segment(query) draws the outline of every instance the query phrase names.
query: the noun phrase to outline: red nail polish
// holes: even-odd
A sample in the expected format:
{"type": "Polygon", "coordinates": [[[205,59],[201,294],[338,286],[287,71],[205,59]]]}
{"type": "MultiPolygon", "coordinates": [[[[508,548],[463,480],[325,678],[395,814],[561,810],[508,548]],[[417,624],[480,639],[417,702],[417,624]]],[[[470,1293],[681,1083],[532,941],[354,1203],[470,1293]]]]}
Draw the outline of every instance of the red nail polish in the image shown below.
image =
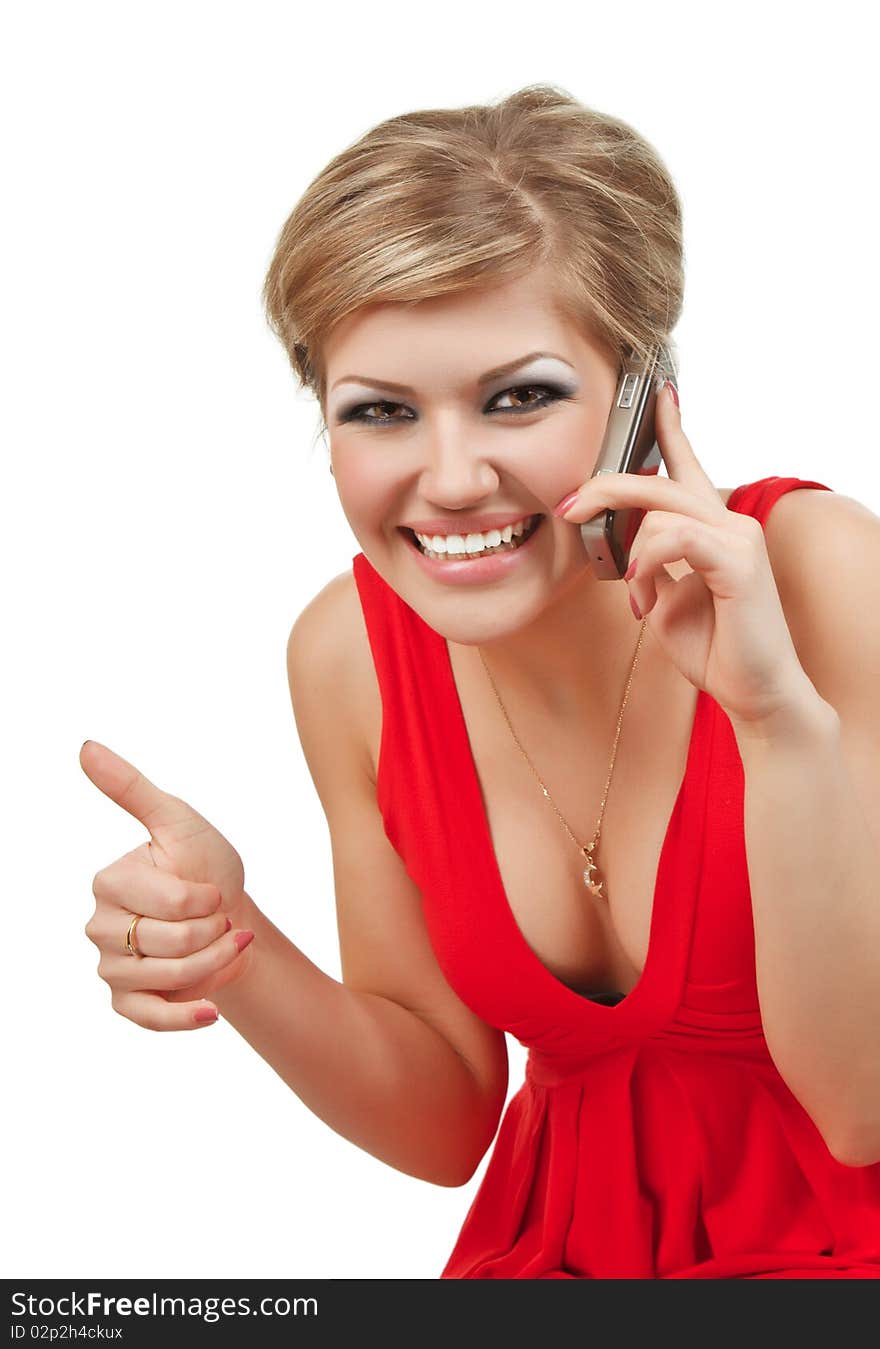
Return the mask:
{"type": "Polygon", "coordinates": [[[635,601],[634,597],[630,594],[630,602],[632,610],[635,616],[638,620],[642,620],[642,615],[635,601]]]}
{"type": "Polygon", "coordinates": [[[234,942],[239,952],[240,952],[251,942],[255,935],[253,931],[247,930],[237,932],[234,938],[234,942]]]}
{"type": "Polygon", "coordinates": [[[555,508],[553,513],[557,516],[564,515],[573,503],[579,494],[579,488],[561,500],[555,508]]]}
{"type": "Polygon", "coordinates": [[[224,933],[229,931],[232,927],[231,920],[227,917],[226,921],[226,925],[224,931],[224,933]]]}
{"type": "Polygon", "coordinates": [[[217,1020],[219,1014],[217,1009],[212,1007],[207,1007],[196,1010],[193,1014],[193,1020],[197,1023],[202,1024],[206,1024],[217,1020]]]}

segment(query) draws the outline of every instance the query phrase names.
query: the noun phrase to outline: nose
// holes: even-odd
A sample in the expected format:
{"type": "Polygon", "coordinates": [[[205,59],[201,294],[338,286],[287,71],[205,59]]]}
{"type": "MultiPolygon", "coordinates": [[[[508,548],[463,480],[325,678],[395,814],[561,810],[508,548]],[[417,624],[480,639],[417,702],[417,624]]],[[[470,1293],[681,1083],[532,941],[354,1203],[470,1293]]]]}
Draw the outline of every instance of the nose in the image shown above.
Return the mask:
{"type": "Polygon", "coordinates": [[[498,474],[482,445],[479,433],[472,428],[468,430],[457,419],[437,420],[425,433],[423,440],[424,465],[421,477],[421,490],[424,499],[447,509],[455,509],[471,505],[490,495],[497,489],[498,474]]]}

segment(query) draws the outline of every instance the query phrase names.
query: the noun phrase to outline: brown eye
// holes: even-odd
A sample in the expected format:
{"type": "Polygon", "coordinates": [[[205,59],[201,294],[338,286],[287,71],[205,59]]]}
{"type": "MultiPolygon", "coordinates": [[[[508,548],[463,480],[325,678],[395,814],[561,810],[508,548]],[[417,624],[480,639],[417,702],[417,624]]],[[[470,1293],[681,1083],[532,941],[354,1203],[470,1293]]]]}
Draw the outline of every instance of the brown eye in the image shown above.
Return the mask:
{"type": "Polygon", "coordinates": [[[359,422],[376,425],[387,425],[397,421],[414,420],[410,417],[390,416],[386,414],[375,416],[366,414],[374,409],[401,409],[404,405],[384,400],[380,400],[367,404],[359,404],[340,414],[338,420],[340,424],[350,422],[359,422]]]}
{"type": "Polygon", "coordinates": [[[534,401],[541,402],[540,396],[535,400],[528,400],[522,395],[535,394],[536,390],[533,386],[520,386],[505,392],[510,394],[515,400],[513,407],[531,406],[534,401]]]}
{"type": "MultiPolygon", "coordinates": [[[[362,414],[368,410],[374,408],[380,408],[384,409],[395,408],[400,408],[404,405],[386,401],[378,401],[378,402],[361,406],[359,410],[362,414]]],[[[379,417],[371,417],[363,416],[363,420],[371,421],[400,420],[402,418],[385,416],[379,417]]]]}
{"type": "Polygon", "coordinates": [[[507,406],[495,406],[489,411],[501,413],[510,412],[521,413],[544,407],[554,402],[570,397],[566,392],[549,385],[525,385],[523,386],[514,386],[497,395],[495,399],[509,397],[515,400],[507,406]]]}

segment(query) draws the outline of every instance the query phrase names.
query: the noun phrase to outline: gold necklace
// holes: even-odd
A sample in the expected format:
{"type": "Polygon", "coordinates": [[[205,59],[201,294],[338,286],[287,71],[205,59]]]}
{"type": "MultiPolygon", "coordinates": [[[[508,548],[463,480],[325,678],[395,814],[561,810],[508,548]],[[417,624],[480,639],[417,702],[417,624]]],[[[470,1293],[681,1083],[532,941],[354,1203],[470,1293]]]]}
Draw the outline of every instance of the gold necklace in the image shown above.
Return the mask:
{"type": "Polygon", "coordinates": [[[583,875],[584,884],[592,894],[607,901],[607,895],[604,891],[604,879],[599,870],[595,855],[600,836],[603,816],[615,760],[622,721],[635,668],[648,620],[644,618],[630,670],[618,719],[609,770],[595,832],[592,841],[586,845],[580,845],[558,809],[525,750],[518,739],[484,658],[482,651],[478,646],[480,657],[496,698],[515,742],[541,787],[543,793],[552,806],[567,833],[586,860],[586,865],[583,875]]]}

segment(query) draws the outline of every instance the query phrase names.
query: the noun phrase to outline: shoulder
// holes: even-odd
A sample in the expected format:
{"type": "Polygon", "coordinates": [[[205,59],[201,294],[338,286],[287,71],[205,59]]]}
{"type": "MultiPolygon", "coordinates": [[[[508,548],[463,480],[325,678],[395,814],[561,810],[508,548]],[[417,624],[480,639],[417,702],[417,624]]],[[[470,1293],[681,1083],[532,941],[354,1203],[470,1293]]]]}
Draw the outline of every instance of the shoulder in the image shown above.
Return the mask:
{"type": "MultiPolygon", "coordinates": [[[[855,597],[865,588],[867,578],[880,574],[880,518],[861,502],[832,490],[804,486],[779,495],[763,522],[763,539],[783,611],[801,662],[814,682],[821,664],[847,653],[829,639],[835,621],[853,611],[855,597]]],[[[732,489],[718,489],[726,505],[732,489]]],[[[876,608],[876,595],[867,610],[876,608]]]]}
{"type": "MultiPolygon", "coordinates": [[[[790,594],[792,599],[804,589],[804,580],[821,557],[820,566],[846,558],[858,541],[867,542],[878,537],[880,519],[856,499],[831,490],[803,486],[783,493],[773,504],[763,524],[763,535],[781,598],[790,594]]],[[[718,489],[726,504],[733,489],[718,489]]],[[[827,584],[834,585],[834,575],[826,577],[827,584]]]]}
{"type": "Polygon", "coordinates": [[[781,597],[806,600],[818,582],[820,593],[841,594],[850,577],[867,555],[876,557],[880,539],[880,518],[856,499],[831,490],[797,488],[783,494],[773,505],[764,523],[764,538],[781,597]]]}
{"type": "Polygon", "coordinates": [[[296,718],[323,721],[330,718],[356,742],[356,752],[362,752],[365,770],[373,777],[373,765],[366,729],[372,709],[371,692],[378,694],[371,653],[354,572],[350,569],[332,578],[308,602],[293,622],[287,641],[287,674],[296,718]]]}
{"type": "Polygon", "coordinates": [[[349,570],[332,578],[306,604],[293,623],[288,640],[288,652],[296,656],[302,653],[332,662],[335,657],[343,656],[351,635],[351,628],[362,622],[361,609],[353,572],[349,570]]]}
{"type": "Polygon", "coordinates": [[[776,501],[764,524],[764,540],[788,626],[803,667],[822,695],[837,706],[841,699],[840,681],[852,681],[860,665],[876,665],[872,647],[876,626],[865,622],[865,615],[876,612],[880,569],[880,518],[860,501],[836,492],[808,488],[791,490],[776,501]]]}

